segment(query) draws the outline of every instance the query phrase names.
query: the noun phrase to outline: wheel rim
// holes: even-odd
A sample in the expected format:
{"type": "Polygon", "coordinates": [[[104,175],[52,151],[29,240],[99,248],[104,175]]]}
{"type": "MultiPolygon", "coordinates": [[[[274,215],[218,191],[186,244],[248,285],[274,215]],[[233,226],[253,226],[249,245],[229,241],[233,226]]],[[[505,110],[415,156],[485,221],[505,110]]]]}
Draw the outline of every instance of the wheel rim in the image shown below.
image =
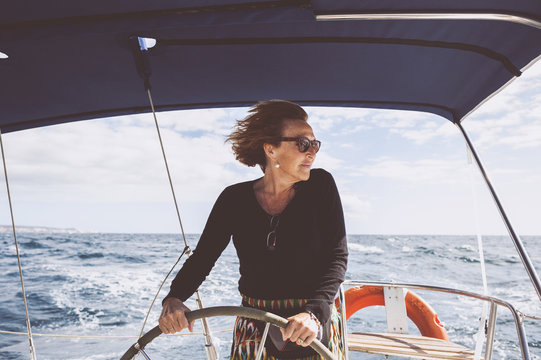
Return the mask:
{"type": "MultiPolygon", "coordinates": [[[[281,328],[285,328],[289,324],[287,320],[275,314],[265,311],[248,307],[230,306],[219,306],[215,307],[210,307],[196,310],[186,313],[186,317],[189,322],[203,318],[222,316],[240,316],[270,323],[281,328]]],[[[153,340],[162,334],[162,332],[157,325],[145,334],[134,344],[127,350],[121,358],[121,360],[130,360],[142,349],[153,340]]],[[[314,340],[310,345],[314,350],[326,360],[336,360],[333,354],[319,340],[314,340]]]]}

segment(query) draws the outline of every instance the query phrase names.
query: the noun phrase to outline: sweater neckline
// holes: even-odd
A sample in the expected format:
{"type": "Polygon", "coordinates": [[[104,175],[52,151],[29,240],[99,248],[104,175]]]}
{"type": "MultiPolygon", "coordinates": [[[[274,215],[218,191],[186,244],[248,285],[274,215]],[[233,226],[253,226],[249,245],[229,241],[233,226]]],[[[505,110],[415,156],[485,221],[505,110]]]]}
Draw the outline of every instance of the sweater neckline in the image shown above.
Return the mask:
{"type": "Polygon", "coordinates": [[[254,186],[257,181],[263,178],[261,177],[249,182],[249,184],[251,197],[256,206],[259,210],[259,211],[267,216],[267,217],[280,216],[287,212],[287,211],[298,196],[298,192],[300,188],[299,184],[301,183],[299,182],[295,183],[295,193],[292,198],[282,211],[281,213],[275,214],[269,214],[262,206],[257,199],[255,192],[254,186]]]}

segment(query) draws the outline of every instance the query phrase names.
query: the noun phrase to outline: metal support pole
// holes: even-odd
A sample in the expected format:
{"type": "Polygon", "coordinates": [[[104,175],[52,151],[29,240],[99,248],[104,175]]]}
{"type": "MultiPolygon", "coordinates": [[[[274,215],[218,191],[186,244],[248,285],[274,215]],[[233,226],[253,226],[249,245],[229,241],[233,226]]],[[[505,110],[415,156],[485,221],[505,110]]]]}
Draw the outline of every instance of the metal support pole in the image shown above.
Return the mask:
{"type": "Polygon", "coordinates": [[[144,350],[145,349],[140,349],[139,352],[139,354],[142,354],[145,359],[146,360],[151,360],[151,359],[148,355],[144,350]]]}
{"type": "MultiPolygon", "coordinates": [[[[205,350],[208,360],[217,360],[218,356],[215,346],[213,343],[209,325],[208,326],[207,318],[202,318],[201,320],[203,327],[204,331],[205,343],[205,350]]],[[[203,309],[204,307],[198,290],[196,290],[196,299],[199,309],[203,309]]]]}
{"type": "Polygon", "coordinates": [[[349,360],[349,351],[347,338],[347,334],[346,303],[344,288],[344,284],[341,284],[339,290],[339,297],[340,311],[342,338],[343,347],[344,355],[344,360],[349,360]]]}
{"type": "Polygon", "coordinates": [[[485,360],[491,360],[492,358],[494,340],[495,330],[497,315],[497,304],[491,300],[490,314],[488,320],[487,332],[485,352],[485,360]]]}
{"type": "Polygon", "coordinates": [[[262,336],[257,353],[255,360],[261,360],[262,355],[264,350],[265,345],[268,334],[269,329],[271,324],[268,322],[267,322],[263,332],[262,336]]]}
{"type": "Polygon", "coordinates": [[[520,238],[515,232],[491,183],[475,150],[468,136],[460,123],[455,123],[463,135],[470,150],[486,183],[495,202],[499,212],[520,257],[540,300],[541,300],[541,282],[520,238]]]}
{"type": "Polygon", "coordinates": [[[509,306],[515,320],[516,329],[519,340],[519,345],[521,349],[522,359],[525,360],[530,360],[531,358],[529,353],[529,349],[523,319],[516,310],[513,306],[509,306]]]}

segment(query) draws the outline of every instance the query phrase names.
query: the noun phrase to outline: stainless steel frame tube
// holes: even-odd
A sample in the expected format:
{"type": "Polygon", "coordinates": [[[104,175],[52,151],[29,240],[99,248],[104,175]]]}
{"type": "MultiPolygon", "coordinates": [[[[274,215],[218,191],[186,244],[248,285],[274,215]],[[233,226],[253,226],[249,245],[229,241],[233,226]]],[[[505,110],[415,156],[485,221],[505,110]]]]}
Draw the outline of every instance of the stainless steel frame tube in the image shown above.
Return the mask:
{"type": "Polygon", "coordinates": [[[499,212],[512,239],[518,253],[535,289],[540,300],[541,300],[541,282],[520,238],[515,232],[491,183],[477,154],[467,134],[461,124],[462,123],[455,123],[463,135],[470,150],[486,183],[495,202],[499,212]]]}

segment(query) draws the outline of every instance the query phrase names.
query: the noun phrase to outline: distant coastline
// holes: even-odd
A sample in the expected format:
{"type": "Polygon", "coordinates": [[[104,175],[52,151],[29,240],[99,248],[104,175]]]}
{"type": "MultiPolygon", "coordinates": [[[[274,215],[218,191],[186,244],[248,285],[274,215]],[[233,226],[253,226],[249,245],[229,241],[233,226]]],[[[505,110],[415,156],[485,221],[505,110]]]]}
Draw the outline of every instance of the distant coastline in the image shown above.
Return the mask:
{"type": "MultiPolygon", "coordinates": [[[[58,228],[42,226],[16,226],[16,231],[22,233],[70,233],[68,234],[75,233],[88,233],[88,231],[81,231],[77,229],[73,228],[58,228]]],[[[0,225],[0,233],[12,233],[12,225],[0,225]]]]}

